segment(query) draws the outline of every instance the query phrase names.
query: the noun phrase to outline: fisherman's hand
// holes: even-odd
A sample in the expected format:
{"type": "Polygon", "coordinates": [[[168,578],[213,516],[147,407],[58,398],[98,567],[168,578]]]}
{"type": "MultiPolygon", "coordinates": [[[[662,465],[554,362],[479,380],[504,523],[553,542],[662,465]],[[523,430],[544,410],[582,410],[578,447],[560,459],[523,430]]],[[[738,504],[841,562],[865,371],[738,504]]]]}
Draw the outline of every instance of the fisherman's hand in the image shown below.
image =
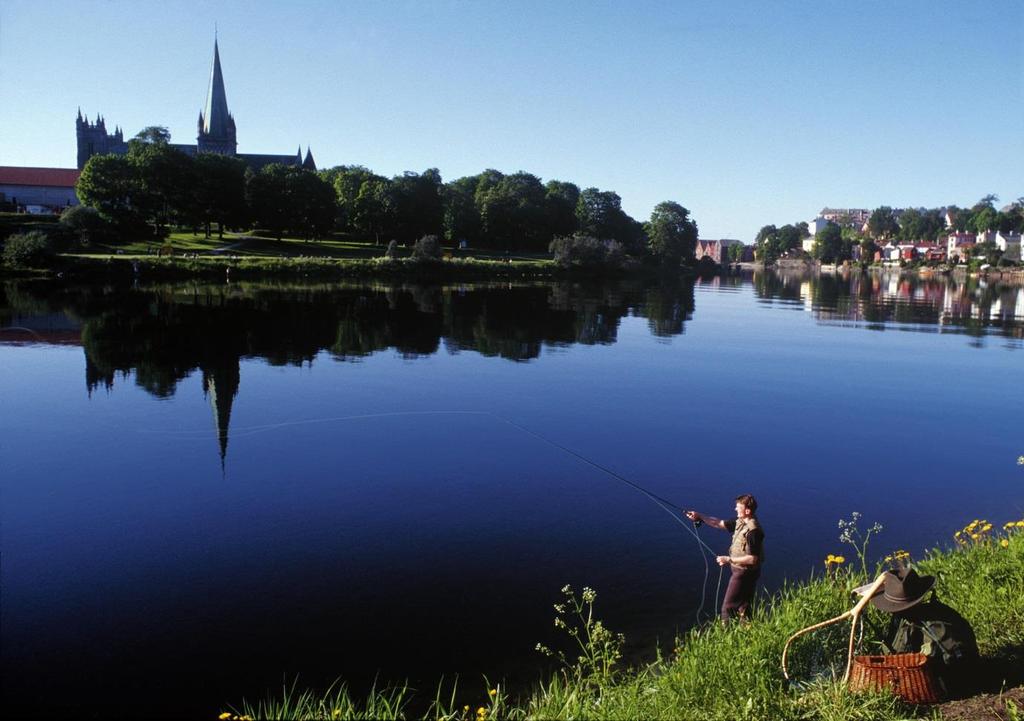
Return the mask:
{"type": "Polygon", "coordinates": [[[716,558],[718,565],[723,566],[729,565],[731,562],[731,557],[726,555],[718,556],[716,558]]]}
{"type": "Polygon", "coordinates": [[[683,513],[689,520],[694,521],[701,521],[702,519],[700,513],[692,510],[687,510],[683,513]]]}

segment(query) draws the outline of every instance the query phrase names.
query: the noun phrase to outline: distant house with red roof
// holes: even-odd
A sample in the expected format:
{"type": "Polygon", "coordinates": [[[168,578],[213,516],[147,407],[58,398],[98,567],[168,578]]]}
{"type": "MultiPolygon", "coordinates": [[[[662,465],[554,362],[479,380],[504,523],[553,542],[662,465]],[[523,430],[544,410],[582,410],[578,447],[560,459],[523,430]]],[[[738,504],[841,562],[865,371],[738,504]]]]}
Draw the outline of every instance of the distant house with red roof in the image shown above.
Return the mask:
{"type": "Polygon", "coordinates": [[[4,166],[0,166],[0,201],[13,204],[20,209],[26,209],[32,212],[51,212],[58,213],[65,208],[79,203],[75,190],[75,185],[81,171],[77,169],[4,166]]]}

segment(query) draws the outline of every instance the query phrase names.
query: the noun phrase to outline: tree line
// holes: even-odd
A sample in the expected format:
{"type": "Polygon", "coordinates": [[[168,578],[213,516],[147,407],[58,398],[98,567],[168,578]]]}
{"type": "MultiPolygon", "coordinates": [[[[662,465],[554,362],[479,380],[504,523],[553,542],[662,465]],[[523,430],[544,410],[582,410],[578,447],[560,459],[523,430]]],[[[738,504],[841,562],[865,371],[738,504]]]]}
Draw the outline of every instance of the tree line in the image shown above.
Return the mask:
{"type": "MultiPolygon", "coordinates": [[[[810,256],[827,263],[840,262],[854,258],[854,247],[860,246],[862,258],[872,258],[881,245],[891,241],[897,243],[935,242],[952,231],[981,233],[992,231],[1007,233],[1024,233],[1024,198],[1019,198],[1001,211],[996,209],[997,196],[989,194],[968,209],[951,206],[943,208],[920,209],[914,208],[898,211],[888,206],[881,206],[872,211],[864,229],[848,218],[829,223],[816,233],[810,256]],[[947,228],[946,220],[948,214],[953,224],[947,228]]],[[[766,225],[759,230],[754,242],[760,257],[770,263],[786,253],[801,247],[803,240],[811,236],[807,222],[781,226],[766,225]]],[[[990,255],[990,242],[977,247],[975,251],[990,255]]]]}
{"type": "Polygon", "coordinates": [[[409,243],[425,236],[437,236],[453,246],[464,242],[476,248],[538,252],[562,252],[590,257],[597,246],[607,256],[626,255],[675,263],[693,260],[698,228],[687,209],[672,200],[658,204],[645,224],[625,213],[618,193],[556,180],[545,182],[527,171],[507,174],[492,169],[445,183],[436,167],[387,178],[359,165],[343,165],[316,172],[296,166],[271,164],[254,171],[240,159],[214,154],[187,155],[172,147],[167,129],[151,126],[130,141],[127,155],[94,156],[88,161],[78,181],[77,192],[83,204],[94,209],[122,237],[138,236],[144,226],[157,236],[173,225],[211,230],[258,228],[280,239],[285,235],[317,240],[335,232],[361,241],[409,243]],[[570,243],[553,244],[556,239],[573,239],[570,243]]]}

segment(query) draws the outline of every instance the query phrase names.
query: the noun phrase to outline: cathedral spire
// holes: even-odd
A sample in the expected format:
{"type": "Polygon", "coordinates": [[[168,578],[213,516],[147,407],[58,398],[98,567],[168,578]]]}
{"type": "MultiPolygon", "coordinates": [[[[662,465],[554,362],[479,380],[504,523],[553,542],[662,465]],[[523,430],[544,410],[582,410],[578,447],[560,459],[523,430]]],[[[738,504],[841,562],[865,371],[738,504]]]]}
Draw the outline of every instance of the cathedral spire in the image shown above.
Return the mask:
{"type": "Polygon", "coordinates": [[[214,57],[205,107],[202,115],[204,120],[203,132],[208,135],[219,138],[227,137],[232,123],[228,109],[224,84],[219,55],[218,43],[215,38],[214,57]]]}
{"type": "Polygon", "coordinates": [[[213,66],[211,72],[206,102],[200,117],[197,140],[197,152],[210,152],[234,156],[237,150],[236,129],[235,123],[228,109],[224,84],[219,55],[219,43],[215,36],[213,66]]]}

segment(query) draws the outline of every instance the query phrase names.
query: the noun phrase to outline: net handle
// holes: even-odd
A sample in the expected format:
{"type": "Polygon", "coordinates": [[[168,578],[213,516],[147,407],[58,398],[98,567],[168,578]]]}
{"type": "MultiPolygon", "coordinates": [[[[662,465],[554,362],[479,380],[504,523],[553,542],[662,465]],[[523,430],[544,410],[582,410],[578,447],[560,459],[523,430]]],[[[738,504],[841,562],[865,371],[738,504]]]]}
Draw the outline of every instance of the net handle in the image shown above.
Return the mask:
{"type": "Polygon", "coordinates": [[[856,622],[866,605],[882,586],[884,582],[885,574],[883,573],[870,585],[862,597],[853,608],[831,619],[814,624],[798,631],[789,637],[784,646],[782,657],[782,668],[784,677],[787,681],[792,680],[788,672],[787,661],[789,647],[795,639],[805,634],[823,627],[851,618],[852,620],[848,646],[848,658],[843,679],[845,685],[851,671],[856,627],[856,622]]]}

